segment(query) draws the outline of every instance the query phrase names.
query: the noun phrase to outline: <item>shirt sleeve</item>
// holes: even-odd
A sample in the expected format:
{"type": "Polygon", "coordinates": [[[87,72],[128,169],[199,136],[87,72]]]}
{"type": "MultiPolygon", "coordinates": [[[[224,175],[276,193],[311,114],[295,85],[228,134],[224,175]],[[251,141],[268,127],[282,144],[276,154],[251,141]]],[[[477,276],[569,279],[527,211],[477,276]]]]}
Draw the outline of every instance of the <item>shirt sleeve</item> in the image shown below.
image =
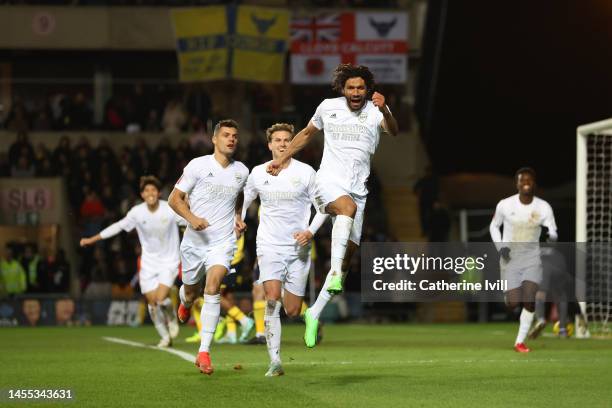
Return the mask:
{"type": "Polygon", "coordinates": [[[113,224],[112,224],[100,232],[101,239],[106,239],[116,235],[122,231],[130,232],[135,228],[137,221],[133,210],[130,210],[124,218],[113,224]]]}
{"type": "Polygon", "coordinates": [[[546,214],[542,221],[542,225],[548,229],[548,235],[550,241],[557,241],[558,237],[556,222],[552,208],[547,202],[546,204],[546,214]]]}
{"type": "Polygon", "coordinates": [[[503,224],[504,218],[503,214],[502,203],[500,202],[496,207],[495,213],[492,220],[489,228],[491,237],[493,242],[495,243],[498,250],[503,246],[501,244],[502,240],[501,230],[500,228],[503,224]]]}
{"type": "Polygon", "coordinates": [[[184,168],[183,173],[177,182],[175,187],[179,190],[185,193],[191,193],[198,179],[197,172],[194,165],[193,160],[184,168]]]}
{"type": "Polygon", "coordinates": [[[248,176],[244,190],[244,200],[242,209],[242,213],[241,215],[243,220],[245,219],[246,213],[251,204],[255,200],[258,195],[258,193],[255,187],[254,176],[253,177],[254,171],[248,176]]]}
{"type": "Polygon", "coordinates": [[[316,193],[316,172],[313,171],[315,170],[311,170],[309,176],[308,175],[307,188],[307,193],[309,198],[311,202],[316,208],[316,203],[315,199],[316,193]]]}
{"type": "Polygon", "coordinates": [[[317,211],[310,224],[308,228],[308,230],[312,233],[313,237],[321,226],[322,226],[329,216],[328,214],[324,214],[317,211]]]}
{"type": "Polygon", "coordinates": [[[318,129],[320,130],[324,127],[323,116],[323,103],[325,102],[321,102],[317,108],[315,112],[315,113],[311,119],[311,123],[318,129]]]}

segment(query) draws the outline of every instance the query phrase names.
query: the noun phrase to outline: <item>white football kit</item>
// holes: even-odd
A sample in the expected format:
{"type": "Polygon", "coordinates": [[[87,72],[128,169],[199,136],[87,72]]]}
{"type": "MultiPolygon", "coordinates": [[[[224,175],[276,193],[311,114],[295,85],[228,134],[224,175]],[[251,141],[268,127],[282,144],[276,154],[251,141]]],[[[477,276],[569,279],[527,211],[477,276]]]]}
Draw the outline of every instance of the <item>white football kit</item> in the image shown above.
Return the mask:
{"type": "Polygon", "coordinates": [[[182,266],[182,277],[183,283],[191,285],[198,283],[209,268],[214,265],[222,265],[229,271],[236,246],[236,238],[234,230],[236,201],[246,182],[249,171],[241,162],[233,161],[225,168],[211,155],[206,155],[192,160],[185,168],[181,177],[175,187],[179,190],[188,194],[190,210],[195,216],[206,219],[210,226],[201,231],[195,231],[189,225],[185,232],[180,247],[182,266]]]}
{"type": "Polygon", "coordinates": [[[355,202],[357,208],[349,239],[359,245],[367,193],[366,183],[370,173],[371,157],[377,148],[382,128],[383,115],[380,111],[371,101],[367,101],[360,111],[351,111],[344,97],[325,99],[317,108],[311,122],[316,128],[324,131],[324,149],[321,164],[316,176],[316,200],[319,211],[324,212],[327,205],[343,195],[349,195],[355,202]]]}
{"type": "Polygon", "coordinates": [[[520,202],[518,193],[499,202],[496,208],[495,214],[490,225],[490,234],[498,249],[505,247],[510,248],[510,261],[500,260],[501,278],[508,281],[508,290],[520,287],[522,282],[528,280],[539,284],[542,279],[542,267],[540,250],[538,244],[542,226],[547,227],[549,236],[552,240],[557,240],[557,229],[552,208],[547,202],[535,196],[531,203],[526,205],[520,202]],[[503,236],[499,230],[503,224],[503,236]]]}
{"type": "MultiPolygon", "coordinates": [[[[259,282],[278,280],[284,283],[284,289],[298,296],[304,295],[311,263],[310,256],[311,243],[303,248],[297,244],[294,234],[308,229],[311,212],[311,205],[315,205],[315,172],[312,167],[295,159],[291,159],[288,166],[275,177],[268,174],[266,170],[268,163],[256,166],[249,176],[244,190],[245,200],[243,211],[243,219],[247,208],[258,195],[261,199],[260,219],[256,238],[258,262],[260,273],[259,282]]],[[[312,230],[313,236],[320,224],[312,230]]]]}
{"type": "Polygon", "coordinates": [[[186,225],[184,220],[176,214],[164,200],[159,200],[159,207],[152,213],[144,202],[133,207],[124,218],[108,227],[100,232],[101,239],[107,239],[123,231],[129,232],[136,228],[142,251],[140,263],[139,282],[142,294],[153,291],[161,284],[169,287],[173,285],[178,274],[179,264],[179,237],[178,224],[186,225]]]}

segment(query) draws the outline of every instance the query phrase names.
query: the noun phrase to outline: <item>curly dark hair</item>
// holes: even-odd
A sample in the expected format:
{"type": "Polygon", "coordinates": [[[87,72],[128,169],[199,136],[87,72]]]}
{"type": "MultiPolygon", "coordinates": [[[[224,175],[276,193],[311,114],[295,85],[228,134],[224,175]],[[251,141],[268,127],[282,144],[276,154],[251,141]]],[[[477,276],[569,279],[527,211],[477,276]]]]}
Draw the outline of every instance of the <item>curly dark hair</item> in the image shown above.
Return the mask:
{"type": "Polygon", "coordinates": [[[139,184],[141,194],[142,193],[147,185],[152,185],[157,188],[158,191],[161,190],[162,185],[159,179],[156,177],[152,175],[148,175],[144,176],[141,176],[139,184]]]}
{"type": "Polygon", "coordinates": [[[362,78],[365,82],[368,93],[369,95],[374,89],[375,83],[373,74],[368,67],[360,65],[355,65],[348,63],[344,64],[339,64],[334,71],[333,75],[332,86],[333,90],[342,93],[345,84],[348,79],[358,77],[362,78]]]}

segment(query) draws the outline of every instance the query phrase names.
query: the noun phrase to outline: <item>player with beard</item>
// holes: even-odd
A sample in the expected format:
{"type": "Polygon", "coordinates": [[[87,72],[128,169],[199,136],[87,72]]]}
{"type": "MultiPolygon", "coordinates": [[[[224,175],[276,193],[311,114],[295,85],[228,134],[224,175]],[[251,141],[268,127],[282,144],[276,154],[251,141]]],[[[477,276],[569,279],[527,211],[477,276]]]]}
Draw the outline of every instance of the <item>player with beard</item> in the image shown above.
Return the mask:
{"type": "Polygon", "coordinates": [[[534,169],[525,167],[518,170],[515,176],[518,193],[499,202],[496,208],[494,217],[490,225],[490,234],[500,254],[500,263],[501,279],[507,280],[507,290],[505,294],[505,302],[508,308],[512,310],[522,306],[519,329],[514,348],[516,352],[525,353],[531,351],[524,343],[534,317],[536,291],[542,279],[542,266],[540,249],[538,244],[541,233],[541,227],[545,226],[548,230],[548,239],[555,242],[557,238],[557,229],[552,208],[547,202],[535,196],[536,178],[534,169]],[[503,236],[500,230],[503,224],[503,236]]]}
{"type": "Polygon", "coordinates": [[[395,136],[398,132],[397,122],[385,102],[385,97],[374,90],[374,76],[367,67],[348,64],[341,64],[336,67],[333,77],[333,89],[343,96],[321,101],[308,125],[294,137],[287,150],[267,165],[267,172],[275,176],[284,169],[291,158],[308,144],[320,130],[324,130],[324,149],[320,167],[316,174],[316,201],[320,212],[334,216],[331,249],[331,268],[316,302],[304,313],[306,328],[304,339],[307,347],[314,347],[316,343],[318,319],[324,307],[335,294],[341,293],[351,257],[360,243],[363,215],[368,191],[366,185],[370,172],[370,162],[379,142],[380,134],[384,131],[395,136]]]}
{"type": "Polygon", "coordinates": [[[240,233],[247,227],[242,221],[241,214],[243,199],[243,188],[247,180],[248,170],[242,163],[232,159],[238,143],[238,125],[234,120],[221,120],[215,127],[212,138],[215,153],[193,159],[184,169],[183,173],[169,197],[169,203],[173,210],[184,218],[189,224],[184,234],[180,247],[183,284],[179,291],[181,303],[178,312],[180,322],[186,322],[190,315],[189,310],[193,302],[200,296],[204,278],[204,303],[201,314],[202,326],[201,341],[196,365],[202,373],[210,375],[214,372],[209,353],[210,346],[219,319],[221,298],[220,291],[221,283],[230,269],[230,264],[236,248],[236,232],[240,233]]]}

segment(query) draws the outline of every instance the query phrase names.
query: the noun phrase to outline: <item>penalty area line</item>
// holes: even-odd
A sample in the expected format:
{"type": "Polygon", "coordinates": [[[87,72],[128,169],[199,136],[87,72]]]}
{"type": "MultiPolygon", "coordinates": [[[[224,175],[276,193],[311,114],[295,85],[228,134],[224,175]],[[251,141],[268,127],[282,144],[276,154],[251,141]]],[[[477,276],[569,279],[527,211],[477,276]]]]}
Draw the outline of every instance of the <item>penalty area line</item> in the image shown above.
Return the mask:
{"type": "Polygon", "coordinates": [[[163,351],[177,356],[183,359],[192,363],[196,360],[194,355],[180,350],[169,348],[164,348],[155,346],[147,345],[143,343],[136,342],[114,337],[101,337],[105,340],[114,343],[126,345],[134,347],[145,348],[155,350],[163,351]]]}

